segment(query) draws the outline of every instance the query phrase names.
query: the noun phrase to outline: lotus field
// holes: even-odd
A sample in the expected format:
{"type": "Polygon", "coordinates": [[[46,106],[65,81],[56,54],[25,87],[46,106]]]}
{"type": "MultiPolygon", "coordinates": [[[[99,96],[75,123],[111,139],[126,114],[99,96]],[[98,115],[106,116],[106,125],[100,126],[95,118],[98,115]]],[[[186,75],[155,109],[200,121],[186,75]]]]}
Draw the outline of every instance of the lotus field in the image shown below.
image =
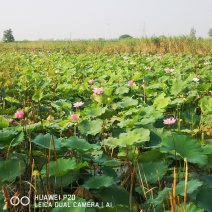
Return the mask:
{"type": "Polygon", "coordinates": [[[1,187],[0,200],[0,211],[42,211],[108,212],[147,211],[185,211],[189,212],[212,211],[212,103],[212,56],[173,54],[121,53],[101,53],[93,54],[89,53],[75,55],[62,52],[47,51],[49,52],[4,52],[0,53],[0,183],[1,187]],[[38,197],[49,197],[49,195],[73,197],[53,200],[38,201],[38,197]]]}

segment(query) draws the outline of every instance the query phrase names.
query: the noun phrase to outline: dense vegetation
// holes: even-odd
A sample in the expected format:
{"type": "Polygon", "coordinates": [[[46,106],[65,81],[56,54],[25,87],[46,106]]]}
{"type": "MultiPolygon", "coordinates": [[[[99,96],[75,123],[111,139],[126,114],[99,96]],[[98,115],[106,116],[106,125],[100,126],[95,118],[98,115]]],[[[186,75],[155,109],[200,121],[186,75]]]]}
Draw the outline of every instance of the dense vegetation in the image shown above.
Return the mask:
{"type": "Polygon", "coordinates": [[[212,189],[212,137],[212,87],[212,73],[211,40],[198,40],[192,41],[184,40],[180,46],[180,38],[175,40],[170,39],[170,43],[162,38],[150,41],[130,40],[126,41],[72,42],[38,42],[1,44],[0,61],[0,178],[0,184],[2,188],[0,195],[0,207],[12,211],[73,211],[80,212],[103,211],[108,212],[123,211],[195,211],[212,211],[211,197],[212,189]],[[37,207],[37,201],[34,197],[39,194],[76,195],[76,199],[66,199],[51,202],[45,205],[37,207]],[[13,197],[20,197],[25,196],[30,197],[30,204],[25,206],[18,204],[14,207],[9,200],[13,197]],[[97,207],[56,207],[59,201],[62,205],[87,202],[94,202],[97,207]],[[182,53],[172,54],[176,52],[180,49],[182,53]]]}
{"type": "Polygon", "coordinates": [[[136,39],[132,39],[110,40],[102,40],[74,41],[38,41],[30,42],[28,41],[8,43],[0,43],[0,51],[4,52],[6,51],[23,52],[55,51],[59,52],[75,54],[90,53],[117,53],[125,52],[130,53],[137,52],[141,52],[153,54],[158,53],[162,54],[169,53],[174,54],[178,53],[187,54],[196,54],[205,56],[212,55],[212,39],[194,38],[184,36],[178,37],[171,37],[159,36],[161,37],[156,37],[136,39]]]}

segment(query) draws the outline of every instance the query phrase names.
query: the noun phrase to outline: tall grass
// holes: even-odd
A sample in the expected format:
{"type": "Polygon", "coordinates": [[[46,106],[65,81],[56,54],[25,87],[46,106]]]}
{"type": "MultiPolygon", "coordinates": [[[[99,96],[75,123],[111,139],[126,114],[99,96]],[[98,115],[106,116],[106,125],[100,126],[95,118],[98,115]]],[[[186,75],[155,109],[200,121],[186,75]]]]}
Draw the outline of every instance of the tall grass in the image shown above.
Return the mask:
{"type": "Polygon", "coordinates": [[[124,52],[128,53],[135,52],[141,52],[154,54],[157,53],[163,54],[168,53],[176,54],[177,53],[187,54],[189,53],[194,54],[205,55],[212,55],[212,39],[205,39],[201,38],[193,39],[189,37],[185,36],[175,37],[169,37],[162,36],[158,37],[154,37],[137,39],[107,40],[87,40],[65,41],[27,41],[8,43],[0,43],[0,51],[24,52],[55,51],[60,51],[69,53],[74,54],[79,54],[88,52],[95,53],[103,53],[124,52]]]}

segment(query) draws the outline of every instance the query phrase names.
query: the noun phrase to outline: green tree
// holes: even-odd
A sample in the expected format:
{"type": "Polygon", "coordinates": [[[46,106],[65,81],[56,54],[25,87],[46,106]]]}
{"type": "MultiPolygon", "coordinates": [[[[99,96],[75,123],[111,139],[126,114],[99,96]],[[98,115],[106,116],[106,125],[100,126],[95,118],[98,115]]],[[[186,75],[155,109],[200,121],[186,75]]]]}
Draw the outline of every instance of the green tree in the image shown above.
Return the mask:
{"type": "Polygon", "coordinates": [[[190,36],[189,34],[190,38],[195,39],[196,37],[196,31],[194,27],[192,27],[190,31],[190,36]]]}
{"type": "Polygon", "coordinates": [[[118,38],[121,39],[127,39],[128,37],[128,39],[133,37],[127,34],[123,34],[125,35],[122,35],[118,38]]]}
{"type": "Polygon", "coordinates": [[[212,38],[212,28],[210,28],[208,32],[209,37],[212,38]]]}
{"type": "Polygon", "coordinates": [[[12,30],[10,29],[6,30],[3,32],[3,42],[14,42],[15,41],[12,30]]]}

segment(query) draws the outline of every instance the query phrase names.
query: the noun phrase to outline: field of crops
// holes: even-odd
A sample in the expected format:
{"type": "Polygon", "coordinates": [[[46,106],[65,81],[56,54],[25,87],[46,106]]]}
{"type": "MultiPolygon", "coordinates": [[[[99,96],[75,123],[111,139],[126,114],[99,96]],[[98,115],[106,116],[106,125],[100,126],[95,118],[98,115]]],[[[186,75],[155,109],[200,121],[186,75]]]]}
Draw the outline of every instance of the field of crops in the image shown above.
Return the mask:
{"type": "Polygon", "coordinates": [[[0,185],[2,189],[0,196],[0,207],[12,211],[93,212],[98,211],[102,212],[153,211],[159,212],[166,211],[180,211],[195,212],[212,211],[211,195],[212,191],[212,91],[212,57],[188,54],[163,54],[131,53],[100,53],[96,54],[88,53],[76,55],[65,52],[46,51],[42,52],[8,52],[0,52],[0,185]],[[55,195],[56,199],[49,200],[50,195],[55,195]]]}

